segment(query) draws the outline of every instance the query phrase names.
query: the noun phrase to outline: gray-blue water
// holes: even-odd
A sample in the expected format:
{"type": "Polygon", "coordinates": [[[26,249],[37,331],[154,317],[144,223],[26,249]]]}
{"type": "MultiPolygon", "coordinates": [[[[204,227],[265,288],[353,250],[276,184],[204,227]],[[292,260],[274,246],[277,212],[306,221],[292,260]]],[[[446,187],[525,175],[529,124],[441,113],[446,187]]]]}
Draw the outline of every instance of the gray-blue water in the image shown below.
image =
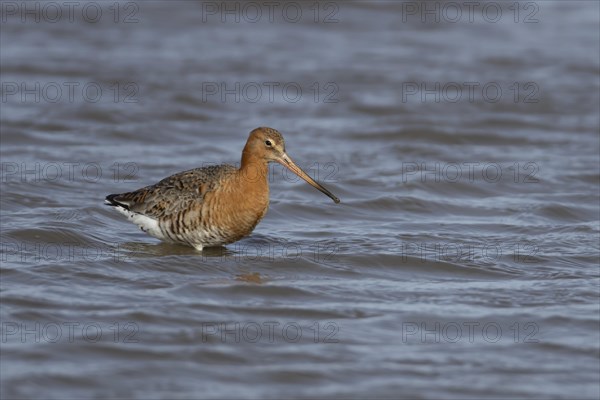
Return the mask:
{"type": "Polygon", "coordinates": [[[1,89],[1,335],[0,374],[2,399],[163,398],[582,398],[597,399],[600,393],[599,280],[600,41],[599,2],[588,1],[481,2],[471,10],[466,3],[369,1],[365,2],[228,3],[183,1],[113,2],[6,2],[1,3],[0,45],[1,89]],[[275,165],[271,168],[271,209],[252,235],[226,248],[203,251],[159,243],[102,203],[107,194],[135,190],[182,170],[222,162],[238,163],[249,130],[266,125],[282,131],[290,156],[343,200],[339,205],[275,165]]]}

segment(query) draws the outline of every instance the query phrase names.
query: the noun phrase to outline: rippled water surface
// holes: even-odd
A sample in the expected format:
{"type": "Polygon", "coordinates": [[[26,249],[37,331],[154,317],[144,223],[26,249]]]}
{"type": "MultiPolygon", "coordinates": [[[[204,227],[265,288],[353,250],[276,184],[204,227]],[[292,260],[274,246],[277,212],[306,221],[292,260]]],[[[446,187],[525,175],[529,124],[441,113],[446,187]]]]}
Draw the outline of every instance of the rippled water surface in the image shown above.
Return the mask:
{"type": "Polygon", "coordinates": [[[460,13],[439,3],[361,2],[282,3],[272,12],[258,1],[258,12],[240,3],[228,3],[233,13],[223,13],[221,2],[80,2],[70,18],[67,5],[55,1],[62,15],[40,3],[3,2],[0,42],[1,102],[1,398],[286,398],[290,397],[381,398],[599,398],[599,277],[599,3],[592,1],[482,2],[470,17],[468,8],[458,3],[460,13]],[[249,130],[266,125],[282,131],[290,156],[343,200],[339,205],[275,165],[271,169],[271,209],[252,235],[230,246],[202,251],[157,242],[102,203],[105,195],[137,189],[184,169],[222,162],[238,163],[249,130]]]}

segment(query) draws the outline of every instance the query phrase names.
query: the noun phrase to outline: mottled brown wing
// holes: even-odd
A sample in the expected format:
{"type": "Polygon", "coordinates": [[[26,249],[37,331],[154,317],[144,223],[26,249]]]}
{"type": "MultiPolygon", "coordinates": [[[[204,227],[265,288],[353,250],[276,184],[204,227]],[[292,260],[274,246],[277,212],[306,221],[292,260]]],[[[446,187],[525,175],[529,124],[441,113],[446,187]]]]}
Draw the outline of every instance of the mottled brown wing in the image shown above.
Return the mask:
{"type": "Polygon", "coordinates": [[[234,166],[224,164],[216,166],[203,167],[181,172],[168,177],[153,185],[131,192],[108,196],[107,200],[116,205],[120,205],[136,213],[159,219],[180,213],[181,211],[201,207],[205,194],[213,189],[222,179],[236,171],[234,166]]]}

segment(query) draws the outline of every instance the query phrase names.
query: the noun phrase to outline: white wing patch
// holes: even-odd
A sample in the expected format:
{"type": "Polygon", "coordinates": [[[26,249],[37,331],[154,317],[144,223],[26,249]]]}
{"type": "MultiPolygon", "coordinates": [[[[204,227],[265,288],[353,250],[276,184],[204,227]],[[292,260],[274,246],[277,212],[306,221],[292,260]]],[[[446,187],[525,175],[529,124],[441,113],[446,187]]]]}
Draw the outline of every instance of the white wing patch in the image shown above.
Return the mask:
{"type": "Polygon", "coordinates": [[[128,210],[121,206],[115,206],[115,209],[127,217],[127,219],[135,224],[139,227],[145,232],[152,236],[161,240],[168,240],[168,238],[165,238],[160,228],[157,220],[153,218],[137,213],[128,210]]]}
{"type": "Polygon", "coordinates": [[[224,237],[221,231],[213,228],[199,229],[177,235],[169,236],[164,234],[163,230],[159,225],[159,221],[154,218],[128,210],[122,206],[108,201],[104,201],[108,204],[112,206],[120,213],[126,216],[128,220],[136,225],[151,236],[164,241],[172,243],[182,243],[190,245],[200,252],[204,246],[216,246],[221,245],[228,240],[226,236],[224,237]]]}

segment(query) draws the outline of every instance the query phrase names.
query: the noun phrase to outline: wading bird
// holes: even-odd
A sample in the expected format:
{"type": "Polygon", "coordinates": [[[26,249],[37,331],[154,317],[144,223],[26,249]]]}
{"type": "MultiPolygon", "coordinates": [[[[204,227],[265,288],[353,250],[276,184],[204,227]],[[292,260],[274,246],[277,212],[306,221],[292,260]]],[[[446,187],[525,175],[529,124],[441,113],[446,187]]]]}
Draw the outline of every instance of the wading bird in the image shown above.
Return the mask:
{"type": "Polygon", "coordinates": [[[283,137],[277,130],[261,126],[251,132],[242,153],[240,168],[225,164],[194,169],[178,173],[166,178],[155,184],[131,192],[107,195],[106,204],[114,207],[148,234],[163,241],[191,246],[199,250],[205,247],[225,245],[236,241],[250,234],[266,213],[269,205],[268,162],[278,162],[338,203],[341,201],[328,190],[315,181],[293,162],[286,152],[283,137]]]}

